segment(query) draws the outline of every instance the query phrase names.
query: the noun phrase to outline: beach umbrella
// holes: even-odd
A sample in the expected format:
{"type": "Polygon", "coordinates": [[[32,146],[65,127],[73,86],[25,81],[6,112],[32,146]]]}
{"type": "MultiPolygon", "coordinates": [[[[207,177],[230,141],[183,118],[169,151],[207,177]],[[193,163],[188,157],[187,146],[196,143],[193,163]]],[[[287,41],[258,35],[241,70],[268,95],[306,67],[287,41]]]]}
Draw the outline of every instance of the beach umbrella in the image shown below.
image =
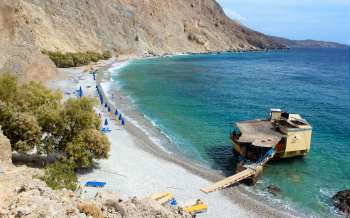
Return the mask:
{"type": "Polygon", "coordinates": [[[109,106],[108,108],[108,112],[111,112],[111,108],[109,106]]]}
{"type": "Polygon", "coordinates": [[[82,97],[83,95],[83,91],[81,86],[80,85],[79,92],[79,97],[82,97]]]}
{"type": "Polygon", "coordinates": [[[119,115],[119,120],[122,120],[122,114],[119,115]]]}
{"type": "Polygon", "coordinates": [[[103,97],[102,96],[100,97],[101,105],[103,105],[103,97]]]}
{"type": "Polygon", "coordinates": [[[126,120],[122,119],[121,123],[124,127],[125,123],[125,121],[126,120]]]}
{"type": "Polygon", "coordinates": [[[106,102],[105,105],[106,109],[108,106],[106,102]]]}
{"type": "Polygon", "coordinates": [[[104,124],[106,127],[108,125],[108,121],[106,117],[104,124]]]}
{"type": "Polygon", "coordinates": [[[115,115],[118,116],[118,114],[119,114],[117,109],[116,108],[115,115]]]}

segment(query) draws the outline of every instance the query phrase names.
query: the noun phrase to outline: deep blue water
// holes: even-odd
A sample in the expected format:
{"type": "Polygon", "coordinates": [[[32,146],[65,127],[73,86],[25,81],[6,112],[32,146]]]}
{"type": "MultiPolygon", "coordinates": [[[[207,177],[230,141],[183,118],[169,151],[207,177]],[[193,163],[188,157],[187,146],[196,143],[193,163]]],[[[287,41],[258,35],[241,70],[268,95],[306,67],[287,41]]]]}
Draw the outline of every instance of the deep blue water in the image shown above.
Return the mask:
{"type": "Polygon", "coordinates": [[[228,138],[234,122],[250,119],[266,117],[270,108],[280,108],[287,111],[299,113],[313,125],[312,151],[306,158],[274,162],[265,167],[264,175],[258,186],[259,191],[272,183],[282,189],[281,195],[276,197],[284,200],[299,210],[325,216],[332,214],[330,198],[336,191],[350,187],[350,94],[349,53],[347,49],[291,49],[291,50],[245,53],[231,53],[216,55],[199,55],[179,56],[135,61],[123,69],[116,79],[120,81],[124,91],[134,99],[136,107],[154,121],[172,138],[178,151],[188,157],[216,169],[220,169],[229,174],[232,169],[232,147],[228,138]]]}

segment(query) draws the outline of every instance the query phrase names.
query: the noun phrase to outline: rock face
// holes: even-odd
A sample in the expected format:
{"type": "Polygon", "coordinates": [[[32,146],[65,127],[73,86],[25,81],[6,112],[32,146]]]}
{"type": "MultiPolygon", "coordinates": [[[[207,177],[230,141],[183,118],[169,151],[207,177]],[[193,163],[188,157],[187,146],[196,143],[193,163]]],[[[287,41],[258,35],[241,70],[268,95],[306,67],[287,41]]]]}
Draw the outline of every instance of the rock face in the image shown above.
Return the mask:
{"type": "Polygon", "coordinates": [[[339,191],[336,195],[335,194],[332,198],[334,206],[338,208],[339,210],[343,212],[348,216],[350,217],[350,190],[339,191]]]}
{"type": "Polygon", "coordinates": [[[12,154],[11,145],[9,140],[3,133],[0,126],[0,162],[0,167],[8,166],[12,164],[12,154]]]}
{"type": "Polygon", "coordinates": [[[237,50],[249,50],[271,48],[283,48],[283,45],[262,34],[243,26],[227,17],[218,3],[214,0],[84,0],[1,0],[0,5],[0,69],[13,70],[19,73],[26,72],[30,78],[41,77],[46,78],[54,73],[52,66],[48,60],[40,54],[40,49],[67,51],[81,51],[92,50],[97,51],[110,50],[120,54],[131,54],[135,55],[152,54],[162,54],[182,52],[203,52],[237,50]],[[45,70],[49,71],[42,75],[45,70]],[[33,70],[31,66],[35,66],[33,70]]]}
{"type": "Polygon", "coordinates": [[[8,171],[3,174],[0,173],[0,217],[4,218],[17,217],[43,217],[64,218],[79,217],[83,218],[87,217],[102,218],[106,217],[121,218],[140,218],[144,217],[175,218],[190,218],[191,216],[180,209],[161,205],[151,199],[140,199],[134,198],[124,201],[115,193],[108,191],[104,191],[97,194],[94,199],[89,200],[80,198],[79,194],[68,190],[53,190],[47,186],[43,181],[32,178],[34,174],[40,173],[40,171],[25,167],[14,167],[12,171],[8,171]]]}

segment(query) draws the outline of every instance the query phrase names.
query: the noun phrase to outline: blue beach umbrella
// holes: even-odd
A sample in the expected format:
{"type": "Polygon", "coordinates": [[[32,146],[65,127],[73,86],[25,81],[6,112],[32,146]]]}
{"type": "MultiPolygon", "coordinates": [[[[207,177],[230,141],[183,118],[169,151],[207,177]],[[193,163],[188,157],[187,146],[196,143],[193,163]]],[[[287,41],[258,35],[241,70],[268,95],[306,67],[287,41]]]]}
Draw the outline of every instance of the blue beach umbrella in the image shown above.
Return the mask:
{"type": "Polygon", "coordinates": [[[121,123],[124,127],[125,123],[125,121],[126,120],[122,119],[121,123]]]}
{"type": "Polygon", "coordinates": [[[101,105],[103,105],[103,97],[102,96],[100,97],[101,105]]]}
{"type": "Polygon", "coordinates": [[[116,109],[115,114],[117,117],[119,113],[117,109],[116,109]]]}
{"type": "Polygon", "coordinates": [[[119,115],[119,120],[122,120],[122,114],[119,115]]]}
{"type": "Polygon", "coordinates": [[[79,97],[82,97],[83,95],[83,91],[81,86],[80,85],[79,92],[79,97]]]}
{"type": "Polygon", "coordinates": [[[108,112],[111,112],[111,108],[109,106],[108,108],[108,112]]]}
{"type": "Polygon", "coordinates": [[[105,105],[106,109],[108,106],[106,102],[105,105]]]}
{"type": "Polygon", "coordinates": [[[104,124],[106,127],[108,125],[108,121],[106,117],[104,124]]]}

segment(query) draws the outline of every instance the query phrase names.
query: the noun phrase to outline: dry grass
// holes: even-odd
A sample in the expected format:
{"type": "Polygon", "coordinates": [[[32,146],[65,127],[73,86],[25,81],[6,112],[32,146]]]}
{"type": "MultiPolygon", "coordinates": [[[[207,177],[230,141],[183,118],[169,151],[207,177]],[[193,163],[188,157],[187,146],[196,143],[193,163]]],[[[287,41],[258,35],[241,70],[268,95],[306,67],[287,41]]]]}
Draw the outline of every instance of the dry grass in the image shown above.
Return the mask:
{"type": "Polygon", "coordinates": [[[94,218],[102,218],[104,217],[102,212],[95,204],[91,203],[82,203],[78,205],[78,207],[79,211],[86,214],[87,215],[92,216],[94,218]]]}

